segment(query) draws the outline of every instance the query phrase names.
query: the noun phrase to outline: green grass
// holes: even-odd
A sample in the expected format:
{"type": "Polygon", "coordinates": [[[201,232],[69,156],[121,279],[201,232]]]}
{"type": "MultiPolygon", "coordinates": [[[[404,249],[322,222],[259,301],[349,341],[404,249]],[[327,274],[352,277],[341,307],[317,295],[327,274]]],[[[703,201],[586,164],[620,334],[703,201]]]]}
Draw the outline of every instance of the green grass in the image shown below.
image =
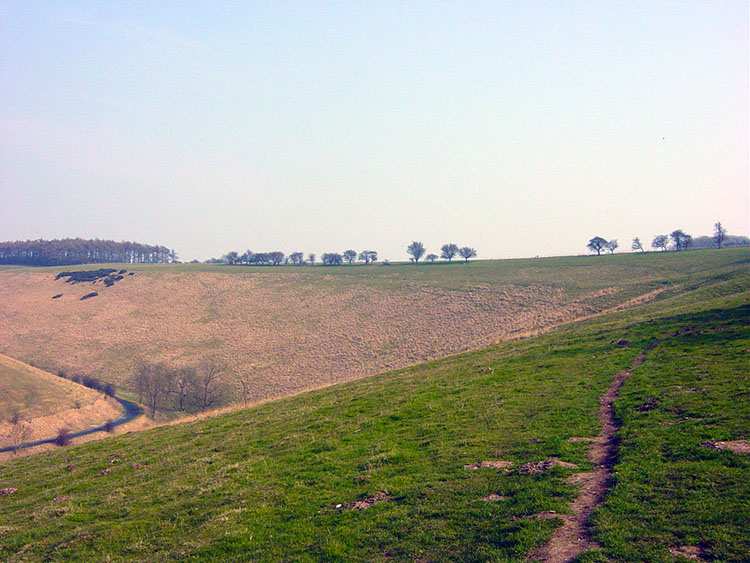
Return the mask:
{"type": "MultiPolygon", "coordinates": [[[[595,516],[596,534],[603,551],[581,556],[580,561],[672,561],[670,546],[701,545],[714,561],[747,561],[750,464],[746,456],[699,447],[703,441],[750,438],[747,369],[750,340],[750,272],[747,253],[695,252],[669,255],[561,259],[560,279],[576,278],[567,268],[581,268],[581,286],[605,281],[625,268],[644,269],[642,283],[656,285],[668,277],[671,288],[658,302],[560,328],[542,337],[509,343],[337,386],[203,421],[128,435],[15,460],[0,467],[0,487],[18,488],[17,493],[0,497],[0,556],[8,560],[227,561],[519,561],[550,536],[561,520],[524,518],[549,509],[564,513],[577,492],[564,478],[575,470],[559,468],[532,476],[487,469],[464,471],[463,464],[485,460],[511,460],[517,465],[554,456],[587,469],[586,443],[568,443],[567,437],[598,435],[597,401],[614,375],[655,342],[659,343],[623,387],[615,407],[622,425],[614,488],[595,516]],[[381,490],[389,499],[362,511],[336,509],[381,490]],[[508,498],[497,503],[480,500],[491,492],[508,498]],[[635,410],[652,398],[657,401],[650,411],[635,410]]],[[[483,274],[484,263],[421,268],[425,276],[443,276],[445,270],[498,276],[498,265],[483,274]]]]}

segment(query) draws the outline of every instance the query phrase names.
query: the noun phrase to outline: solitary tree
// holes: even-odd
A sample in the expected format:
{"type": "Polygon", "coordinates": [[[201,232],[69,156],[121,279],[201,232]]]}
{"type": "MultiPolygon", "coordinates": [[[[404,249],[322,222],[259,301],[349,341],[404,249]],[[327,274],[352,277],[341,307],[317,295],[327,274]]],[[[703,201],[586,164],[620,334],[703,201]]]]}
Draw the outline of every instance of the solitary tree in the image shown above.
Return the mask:
{"type": "Polygon", "coordinates": [[[635,237],[632,242],[631,249],[634,251],[639,250],[644,253],[644,249],[642,244],[639,238],[635,237]]]}
{"type": "Polygon", "coordinates": [[[347,261],[350,265],[356,260],[357,256],[357,252],[354,250],[348,249],[350,250],[345,250],[343,253],[343,259],[347,261]]]}
{"type": "Polygon", "coordinates": [[[663,251],[667,251],[667,246],[669,239],[669,235],[656,235],[653,240],[651,244],[652,248],[656,249],[660,249],[663,251]]]}
{"type": "Polygon", "coordinates": [[[432,252],[425,257],[425,260],[429,261],[433,264],[435,260],[438,259],[438,256],[432,252]]]}
{"type": "Polygon", "coordinates": [[[453,258],[459,252],[459,248],[456,244],[452,243],[448,243],[441,247],[441,258],[447,260],[451,262],[453,258]]]}
{"type": "Polygon", "coordinates": [[[477,256],[477,253],[475,249],[470,247],[465,246],[460,248],[458,252],[461,257],[464,258],[465,263],[467,263],[469,259],[477,256]]]}
{"type": "Polygon", "coordinates": [[[606,239],[601,237],[597,236],[588,241],[587,248],[592,252],[597,252],[597,256],[601,254],[602,249],[604,249],[607,243],[606,239]]]}
{"type": "MultiPolygon", "coordinates": [[[[685,249],[689,244],[687,241],[687,237],[689,236],[680,229],[678,229],[669,234],[675,247],[675,250],[678,251],[685,249]]],[[[692,237],[690,237],[691,241],[692,243],[692,237]]]]}
{"type": "Polygon", "coordinates": [[[411,260],[415,263],[417,263],[421,257],[425,255],[426,250],[422,242],[418,241],[413,241],[407,248],[407,253],[412,256],[411,260]]]}
{"type": "Polygon", "coordinates": [[[316,254],[314,253],[309,253],[308,256],[308,261],[310,265],[313,265],[315,262],[316,258],[316,254]]]}
{"type": "Polygon", "coordinates": [[[613,254],[614,252],[619,246],[617,239],[612,239],[605,244],[605,248],[611,253],[609,254],[613,254]]]}
{"type": "Polygon", "coordinates": [[[715,245],[716,243],[717,248],[721,248],[722,244],[725,239],[727,234],[726,229],[724,229],[720,222],[716,222],[714,226],[714,231],[713,238],[715,245]]]}

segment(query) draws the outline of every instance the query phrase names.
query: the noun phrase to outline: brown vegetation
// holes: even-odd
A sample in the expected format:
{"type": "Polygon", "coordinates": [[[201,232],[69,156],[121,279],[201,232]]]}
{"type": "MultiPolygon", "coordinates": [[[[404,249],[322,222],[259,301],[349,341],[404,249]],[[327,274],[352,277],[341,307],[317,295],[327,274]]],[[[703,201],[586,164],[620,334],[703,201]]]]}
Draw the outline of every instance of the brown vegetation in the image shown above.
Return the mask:
{"type": "Polygon", "coordinates": [[[506,285],[464,282],[446,287],[430,281],[379,279],[370,283],[333,276],[265,273],[239,274],[150,272],[127,278],[116,285],[100,291],[99,298],[80,301],[91,290],[91,284],[70,284],[54,279],[56,271],[0,271],[0,350],[24,361],[33,361],[49,370],[62,370],[89,375],[132,388],[132,378],[140,364],[161,362],[174,368],[220,366],[225,387],[231,388],[231,398],[246,403],[369,375],[476,348],[597,312],[600,295],[610,300],[619,290],[612,288],[571,296],[561,289],[545,285],[506,285]],[[49,299],[65,287],[64,295],[56,300],[49,299]]]}

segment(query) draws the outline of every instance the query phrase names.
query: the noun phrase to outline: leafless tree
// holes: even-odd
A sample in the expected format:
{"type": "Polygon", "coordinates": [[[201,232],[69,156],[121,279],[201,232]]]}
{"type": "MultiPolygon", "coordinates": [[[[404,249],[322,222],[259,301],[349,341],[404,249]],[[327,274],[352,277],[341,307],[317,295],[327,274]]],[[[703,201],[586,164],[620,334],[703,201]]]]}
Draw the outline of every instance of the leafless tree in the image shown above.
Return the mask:
{"type": "Polygon", "coordinates": [[[223,389],[220,378],[221,372],[219,368],[214,364],[205,361],[199,370],[196,380],[195,386],[197,393],[197,399],[200,409],[204,410],[217,403],[220,399],[223,393],[223,389]]]}

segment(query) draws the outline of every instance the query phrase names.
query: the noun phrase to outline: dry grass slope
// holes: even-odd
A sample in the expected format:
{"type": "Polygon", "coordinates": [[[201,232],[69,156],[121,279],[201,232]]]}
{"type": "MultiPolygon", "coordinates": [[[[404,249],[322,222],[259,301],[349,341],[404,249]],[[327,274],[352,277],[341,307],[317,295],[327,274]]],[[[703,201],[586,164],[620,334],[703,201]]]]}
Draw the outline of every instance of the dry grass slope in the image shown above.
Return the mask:
{"type": "Polygon", "coordinates": [[[29,427],[29,433],[23,441],[28,442],[55,437],[60,427],[66,427],[74,431],[101,424],[120,415],[121,409],[117,403],[107,400],[102,394],[0,354],[0,448],[13,446],[14,429],[18,424],[29,427]]]}

